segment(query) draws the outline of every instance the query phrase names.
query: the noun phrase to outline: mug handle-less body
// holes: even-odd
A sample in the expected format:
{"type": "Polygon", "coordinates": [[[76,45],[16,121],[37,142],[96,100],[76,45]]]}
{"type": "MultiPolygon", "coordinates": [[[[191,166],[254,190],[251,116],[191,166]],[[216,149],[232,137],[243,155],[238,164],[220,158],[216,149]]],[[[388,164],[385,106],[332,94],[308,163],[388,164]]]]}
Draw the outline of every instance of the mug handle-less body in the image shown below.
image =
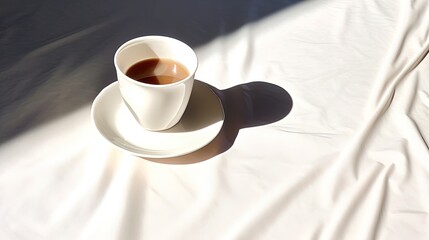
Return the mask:
{"type": "Polygon", "coordinates": [[[138,87],[125,81],[120,84],[120,90],[124,102],[133,115],[142,127],[149,130],[155,131],[167,129],[173,127],[179,121],[185,110],[191,94],[193,85],[193,75],[191,81],[180,82],[179,84],[169,85],[161,88],[142,86],[138,87]]]}

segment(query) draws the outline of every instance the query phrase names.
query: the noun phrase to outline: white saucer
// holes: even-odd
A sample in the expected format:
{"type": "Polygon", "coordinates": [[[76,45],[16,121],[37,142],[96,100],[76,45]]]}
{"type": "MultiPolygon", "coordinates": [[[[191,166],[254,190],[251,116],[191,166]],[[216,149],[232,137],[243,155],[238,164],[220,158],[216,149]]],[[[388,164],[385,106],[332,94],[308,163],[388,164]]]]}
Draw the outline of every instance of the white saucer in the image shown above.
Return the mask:
{"type": "Polygon", "coordinates": [[[116,146],[136,156],[152,158],[163,158],[180,156],[194,151],[199,149],[211,142],[221,130],[224,120],[224,113],[221,102],[215,93],[203,82],[197,80],[196,79],[188,106],[180,122],[170,129],[162,131],[154,132],[146,130],[141,127],[123,102],[120,94],[118,82],[114,82],[102,90],[96,98],[93,103],[91,112],[94,123],[99,132],[109,141],[116,146]]]}

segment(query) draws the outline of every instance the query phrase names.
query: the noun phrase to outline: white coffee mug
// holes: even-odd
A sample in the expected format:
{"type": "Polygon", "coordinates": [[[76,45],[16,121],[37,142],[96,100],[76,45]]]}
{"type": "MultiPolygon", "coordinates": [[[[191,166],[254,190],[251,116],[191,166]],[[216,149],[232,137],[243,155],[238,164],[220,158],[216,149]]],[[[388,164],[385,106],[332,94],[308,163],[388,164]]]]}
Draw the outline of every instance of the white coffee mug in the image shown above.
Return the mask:
{"type": "Polygon", "coordinates": [[[114,56],[114,63],[116,70],[121,94],[124,101],[127,106],[141,126],[147,130],[156,131],[164,130],[172,127],[180,120],[187,106],[193,86],[195,73],[198,65],[197,57],[193,49],[179,40],[163,36],[145,36],[133,39],[123,44],[116,52],[114,56]],[[187,70],[189,74],[186,78],[173,83],[157,85],[140,82],[130,78],[125,73],[131,66],[140,61],[152,58],[167,58],[181,63],[187,70]]]}

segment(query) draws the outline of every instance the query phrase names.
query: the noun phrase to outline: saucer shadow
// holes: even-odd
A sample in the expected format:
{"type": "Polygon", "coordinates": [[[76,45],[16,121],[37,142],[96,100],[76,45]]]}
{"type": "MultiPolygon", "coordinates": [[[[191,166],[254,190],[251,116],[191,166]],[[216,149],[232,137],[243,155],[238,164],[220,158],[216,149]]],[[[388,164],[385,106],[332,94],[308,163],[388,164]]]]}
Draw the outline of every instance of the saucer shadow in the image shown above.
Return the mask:
{"type": "Polygon", "coordinates": [[[192,91],[190,99],[186,109],[180,121],[176,125],[169,129],[160,131],[166,133],[179,133],[197,131],[210,126],[216,123],[224,120],[224,113],[222,109],[222,105],[219,99],[216,94],[214,94],[209,85],[201,81],[195,80],[192,91]]]}
{"type": "MultiPolygon", "coordinates": [[[[289,114],[293,105],[293,101],[289,93],[279,86],[265,82],[252,82],[238,85],[224,90],[220,90],[202,81],[196,80],[196,86],[205,85],[215,93],[221,101],[224,112],[224,123],[218,135],[208,144],[200,149],[188,154],[176,157],[166,158],[143,158],[150,161],[169,164],[190,164],[205,161],[226,151],[232,147],[240,129],[265,125],[281,120],[289,114]]],[[[192,130],[191,127],[197,129],[214,122],[219,121],[219,114],[215,113],[202,116],[197,125],[190,124],[186,130],[192,130]]],[[[203,101],[205,93],[197,93],[193,90],[190,102],[192,102],[192,98],[198,98],[203,101]]],[[[205,89],[199,87],[193,89],[205,89]]]]}

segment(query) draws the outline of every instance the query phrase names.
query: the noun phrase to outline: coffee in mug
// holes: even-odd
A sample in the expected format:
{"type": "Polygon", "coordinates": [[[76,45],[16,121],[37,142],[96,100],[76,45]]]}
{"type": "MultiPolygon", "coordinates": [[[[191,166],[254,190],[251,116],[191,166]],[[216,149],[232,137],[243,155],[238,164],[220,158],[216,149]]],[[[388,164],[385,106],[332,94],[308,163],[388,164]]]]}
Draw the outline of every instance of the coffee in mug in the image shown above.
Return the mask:
{"type": "Polygon", "coordinates": [[[180,81],[186,78],[189,74],[189,72],[184,65],[174,60],[166,58],[150,58],[138,62],[133,65],[126,71],[126,75],[131,78],[139,82],[150,84],[160,85],[165,84],[169,84],[180,81]]]}

